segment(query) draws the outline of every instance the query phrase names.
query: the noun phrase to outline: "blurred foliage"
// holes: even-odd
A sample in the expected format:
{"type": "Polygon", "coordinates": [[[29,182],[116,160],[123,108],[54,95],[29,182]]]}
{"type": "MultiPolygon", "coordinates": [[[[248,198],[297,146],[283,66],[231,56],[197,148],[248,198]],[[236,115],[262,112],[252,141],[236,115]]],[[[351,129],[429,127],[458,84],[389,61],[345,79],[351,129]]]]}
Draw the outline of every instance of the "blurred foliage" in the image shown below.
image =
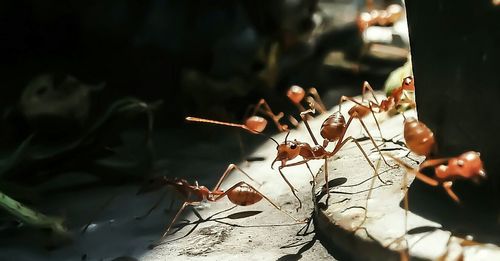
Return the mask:
{"type": "Polygon", "coordinates": [[[35,227],[40,228],[50,229],[56,236],[63,237],[68,237],[69,233],[67,229],[63,224],[64,219],[60,218],[47,216],[30,208],[11,198],[4,193],[0,192],[0,207],[7,211],[10,214],[24,224],[35,227]]]}
{"type": "Polygon", "coordinates": [[[403,82],[403,79],[409,76],[413,76],[412,65],[411,60],[412,59],[408,58],[408,61],[402,66],[396,69],[392,72],[391,72],[386,81],[384,85],[384,91],[388,97],[392,92],[395,89],[400,87],[402,82],[403,82]]]}
{"type": "Polygon", "coordinates": [[[140,179],[151,170],[153,163],[153,145],[151,137],[153,129],[153,112],[162,102],[147,103],[137,98],[129,97],[116,100],[94,120],[88,117],[91,105],[89,93],[94,88],[83,84],[70,75],[57,80],[52,74],[45,74],[37,77],[29,83],[21,97],[20,110],[7,110],[12,114],[17,114],[29,124],[32,133],[23,140],[11,154],[0,160],[0,207],[13,217],[28,226],[50,229],[57,237],[67,237],[69,233],[63,224],[63,219],[44,215],[22,204],[13,198],[27,198],[34,185],[47,182],[60,175],[73,171],[81,172],[98,177],[102,181],[122,182],[125,180],[140,179]],[[145,125],[141,128],[145,130],[144,152],[137,150],[138,157],[124,159],[116,156],[120,146],[124,143],[120,135],[134,126],[135,118],[146,115],[145,125]]]}

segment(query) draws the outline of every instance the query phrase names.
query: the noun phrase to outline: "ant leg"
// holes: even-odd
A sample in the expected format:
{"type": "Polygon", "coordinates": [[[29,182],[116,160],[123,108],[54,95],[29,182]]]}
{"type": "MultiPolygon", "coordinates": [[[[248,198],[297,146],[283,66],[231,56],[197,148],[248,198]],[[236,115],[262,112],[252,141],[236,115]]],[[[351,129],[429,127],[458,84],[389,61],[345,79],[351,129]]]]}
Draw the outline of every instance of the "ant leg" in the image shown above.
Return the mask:
{"type": "MultiPolygon", "coordinates": [[[[173,196],[172,198],[169,205],[167,209],[169,212],[172,210],[173,204],[175,203],[175,199],[173,196]]],[[[173,194],[171,190],[170,191],[169,189],[170,194],[169,192],[170,196],[174,195],[173,194]]]]}
{"type": "Polygon", "coordinates": [[[266,196],[255,188],[246,182],[242,181],[234,185],[216,198],[215,201],[222,199],[222,198],[235,189],[243,185],[247,185],[250,189],[254,191],[263,198],[267,200],[270,204],[278,210],[285,214],[296,222],[299,223],[305,223],[305,221],[300,221],[283,210],[279,206],[266,196]]]}
{"type": "Polygon", "coordinates": [[[375,147],[376,149],[379,153],[385,164],[386,164],[391,167],[395,167],[395,165],[390,165],[386,160],[379,148],[378,146],[371,135],[366,126],[361,118],[357,118],[366,132],[370,139],[372,143],[375,147]]]}
{"type": "Polygon", "coordinates": [[[362,101],[364,101],[365,94],[367,91],[371,93],[373,98],[374,98],[376,105],[378,105],[380,104],[376,97],[376,96],[373,89],[370,84],[366,81],[363,82],[362,93],[362,101]]]}
{"type": "MultiPolygon", "coordinates": [[[[370,199],[373,189],[375,181],[375,179],[371,178],[371,182],[366,199],[364,209],[364,215],[363,219],[359,225],[353,230],[355,231],[359,230],[366,221],[367,220],[368,204],[368,200],[370,199]]],[[[380,158],[377,162],[377,164],[376,168],[378,169],[380,166],[380,158]]],[[[374,175],[376,175],[375,173],[374,175]]]]}
{"type": "Polygon", "coordinates": [[[355,103],[356,104],[360,106],[364,106],[363,104],[357,101],[352,97],[345,96],[341,96],[340,100],[339,101],[339,110],[337,111],[341,112],[341,107],[343,102],[344,103],[346,101],[350,101],[355,103]]]}
{"type": "Polygon", "coordinates": [[[305,162],[306,166],[308,169],[312,177],[312,178],[314,182],[315,177],[308,163],[309,162],[305,162]]]}
{"type": "Polygon", "coordinates": [[[330,197],[330,191],[329,186],[328,167],[328,157],[326,156],[323,158],[325,159],[324,170],[325,186],[327,195],[326,202],[327,207],[328,205],[328,201],[330,197]]]}
{"type": "Polygon", "coordinates": [[[408,184],[408,172],[405,172],[403,176],[403,187],[402,187],[404,195],[404,202],[405,216],[405,220],[404,224],[405,234],[403,235],[406,235],[408,231],[408,220],[409,204],[409,200],[408,189],[409,191],[408,184]]]}
{"type": "Polygon", "coordinates": [[[379,123],[375,115],[375,112],[373,110],[373,103],[371,102],[369,102],[369,105],[370,111],[376,124],[378,130],[381,138],[382,138],[383,141],[384,139],[384,137],[383,137],[379,123]]]}
{"type": "MultiPolygon", "coordinates": [[[[320,112],[320,113],[324,113],[327,111],[325,105],[324,105],[320,96],[316,88],[313,87],[308,89],[307,93],[311,95],[317,105],[318,105],[317,108],[320,112]]],[[[316,109],[316,106],[315,107],[316,109]]]]}
{"type": "Polygon", "coordinates": [[[311,160],[312,159],[307,159],[305,160],[304,160],[288,164],[284,165],[281,166],[281,168],[289,167],[294,166],[295,166],[299,165],[304,164],[311,160]]]}
{"type": "Polygon", "coordinates": [[[291,124],[296,128],[297,128],[301,125],[300,124],[293,116],[289,115],[289,118],[288,118],[291,124]]]}
{"type": "Polygon", "coordinates": [[[184,209],[188,206],[193,205],[193,203],[189,202],[184,202],[183,204],[174,217],[167,229],[163,234],[161,237],[162,238],[166,237],[171,229],[176,220],[177,220],[184,209]]]}
{"type": "Polygon", "coordinates": [[[334,148],[330,154],[329,152],[329,157],[330,157],[336,154],[341,148],[345,143],[346,142],[343,142],[345,134],[351,123],[353,119],[354,118],[350,117],[349,118],[347,122],[343,131],[339,137],[337,142],[334,148]]]}
{"type": "Polygon", "coordinates": [[[244,171],[236,165],[231,163],[232,164],[229,164],[227,168],[217,183],[212,191],[215,191],[219,189],[224,179],[235,169],[239,171],[249,178],[252,181],[256,183],[261,184],[257,182],[252,178],[244,171]]]}
{"type": "Polygon", "coordinates": [[[419,168],[422,169],[429,167],[431,167],[442,164],[449,161],[450,158],[440,158],[436,159],[432,159],[426,160],[425,161],[421,163],[419,168]]]}
{"type": "Polygon", "coordinates": [[[387,182],[383,181],[378,173],[377,169],[376,168],[373,164],[364,150],[360,144],[356,139],[351,136],[350,136],[346,138],[343,141],[337,145],[335,149],[329,156],[330,157],[334,155],[349,141],[353,141],[362,153],[364,157],[375,172],[373,177],[377,177],[383,184],[387,184],[387,182]]]}
{"type": "Polygon", "coordinates": [[[280,112],[276,116],[268,104],[265,100],[266,99],[261,99],[257,104],[255,107],[251,116],[255,116],[257,112],[261,110],[265,114],[272,119],[276,126],[279,131],[282,132],[288,131],[288,127],[289,126],[280,124],[280,119],[284,116],[284,112],[280,112]]]}
{"type": "Polygon", "coordinates": [[[242,135],[238,132],[235,131],[235,134],[238,140],[238,144],[240,149],[241,162],[245,162],[246,161],[245,156],[245,148],[244,143],[242,137],[242,135]]]}
{"type": "Polygon", "coordinates": [[[305,110],[305,108],[299,103],[294,103],[297,108],[300,112],[304,112],[305,110]]]}
{"type": "Polygon", "coordinates": [[[295,191],[297,191],[296,190],[291,183],[287,180],[282,171],[283,166],[280,166],[278,169],[280,174],[284,180],[290,188],[293,194],[298,201],[299,203],[299,207],[297,209],[298,212],[298,209],[302,208],[302,203],[300,199],[297,195],[295,191]]]}
{"type": "Polygon", "coordinates": [[[404,167],[408,171],[414,174],[415,174],[416,178],[417,178],[423,182],[431,186],[438,186],[439,184],[439,182],[438,181],[427,176],[419,172],[419,170],[413,168],[406,163],[401,160],[402,159],[397,158],[392,155],[388,154],[385,154],[394,160],[400,165],[404,167]]]}
{"type": "Polygon", "coordinates": [[[447,193],[455,202],[460,203],[460,200],[458,196],[453,192],[452,188],[453,182],[451,181],[446,181],[445,183],[444,181],[442,185],[443,187],[447,193]]]}
{"type": "Polygon", "coordinates": [[[312,113],[314,113],[314,111],[310,109],[309,109],[305,111],[300,113],[300,115],[311,137],[315,145],[319,145],[319,144],[316,139],[308,123],[307,118],[307,114],[312,113]]]}
{"type": "Polygon", "coordinates": [[[188,121],[196,122],[213,124],[226,126],[240,128],[245,130],[253,134],[260,134],[260,132],[258,132],[247,127],[246,125],[242,124],[231,123],[213,120],[206,119],[194,117],[186,117],[185,119],[188,121]]]}

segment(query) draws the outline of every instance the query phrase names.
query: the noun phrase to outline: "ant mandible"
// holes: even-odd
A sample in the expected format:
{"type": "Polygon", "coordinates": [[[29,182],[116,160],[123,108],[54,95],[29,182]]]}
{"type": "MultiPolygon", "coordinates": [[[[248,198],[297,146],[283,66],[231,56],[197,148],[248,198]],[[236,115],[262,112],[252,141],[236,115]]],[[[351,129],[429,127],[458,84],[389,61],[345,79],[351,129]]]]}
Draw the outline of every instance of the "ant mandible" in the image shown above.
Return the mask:
{"type": "Polygon", "coordinates": [[[195,117],[186,117],[186,120],[189,121],[207,123],[241,128],[255,134],[258,134],[265,130],[268,122],[265,118],[255,115],[259,112],[263,113],[269,117],[275,124],[277,128],[280,132],[288,131],[288,126],[280,123],[280,119],[284,116],[283,112],[277,113],[279,114],[274,114],[270,107],[265,100],[266,99],[261,99],[254,107],[253,112],[250,117],[248,117],[244,120],[244,124],[239,124],[206,119],[195,117]]]}
{"type": "MultiPolygon", "coordinates": [[[[247,206],[252,205],[260,201],[264,198],[266,200],[275,208],[285,214],[299,224],[307,221],[300,221],[283,210],[279,206],[266,196],[251,185],[244,181],[237,182],[237,183],[225,191],[220,188],[225,178],[235,169],[247,176],[250,180],[254,181],[250,176],[236,165],[234,164],[230,164],[213,189],[211,190],[204,186],[199,186],[197,181],[193,184],[189,184],[186,180],[177,178],[171,179],[164,176],[157,178],[161,179],[150,183],[146,186],[140,189],[139,193],[149,192],[158,189],[163,186],[171,186],[184,198],[184,202],[163,234],[160,240],[167,236],[175,222],[186,207],[199,205],[203,202],[216,202],[222,199],[226,196],[233,204],[240,206],[247,206]]],[[[199,219],[204,220],[198,212],[194,209],[193,210],[199,219]]]]}

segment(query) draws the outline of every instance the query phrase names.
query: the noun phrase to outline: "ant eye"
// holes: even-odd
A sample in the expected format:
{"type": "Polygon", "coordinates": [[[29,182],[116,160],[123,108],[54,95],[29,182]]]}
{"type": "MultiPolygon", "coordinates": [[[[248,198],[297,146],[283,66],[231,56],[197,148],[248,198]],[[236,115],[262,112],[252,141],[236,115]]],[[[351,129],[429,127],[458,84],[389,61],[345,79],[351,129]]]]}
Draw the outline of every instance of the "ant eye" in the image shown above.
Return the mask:
{"type": "Polygon", "coordinates": [[[297,147],[297,145],[295,144],[291,144],[290,147],[292,149],[296,149],[297,147]]]}

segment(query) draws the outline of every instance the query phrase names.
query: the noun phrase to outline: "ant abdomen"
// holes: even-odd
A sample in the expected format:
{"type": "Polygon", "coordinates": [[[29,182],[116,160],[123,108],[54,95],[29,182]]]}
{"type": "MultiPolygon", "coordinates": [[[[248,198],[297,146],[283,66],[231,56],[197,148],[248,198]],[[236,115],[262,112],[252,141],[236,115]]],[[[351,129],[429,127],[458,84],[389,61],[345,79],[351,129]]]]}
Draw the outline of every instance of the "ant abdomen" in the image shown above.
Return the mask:
{"type": "Polygon", "coordinates": [[[335,112],[327,118],[323,123],[321,127],[320,135],[325,139],[326,139],[331,142],[336,141],[341,136],[343,132],[346,127],[346,122],[344,116],[339,112],[335,112]]]}
{"type": "Polygon", "coordinates": [[[363,118],[368,115],[371,111],[372,110],[368,107],[355,104],[348,112],[348,113],[351,117],[358,118],[363,118]]]}
{"type": "Polygon", "coordinates": [[[247,119],[246,119],[245,123],[244,123],[246,127],[256,132],[260,132],[264,131],[267,125],[267,121],[265,118],[258,116],[252,116],[247,119]]]}
{"type": "Polygon", "coordinates": [[[423,123],[414,118],[410,118],[405,120],[404,127],[404,136],[406,143],[407,147],[413,152],[420,155],[428,157],[434,148],[435,144],[435,140],[433,132],[423,123]]]}
{"type": "Polygon", "coordinates": [[[287,92],[287,96],[293,103],[297,104],[301,102],[305,96],[306,92],[305,91],[302,87],[295,85],[294,85],[290,87],[290,88],[287,92]]]}
{"type": "Polygon", "coordinates": [[[227,192],[227,196],[230,201],[236,205],[243,206],[251,205],[256,203],[260,201],[262,198],[262,196],[249,186],[245,184],[242,184],[234,189],[227,192]]]}

